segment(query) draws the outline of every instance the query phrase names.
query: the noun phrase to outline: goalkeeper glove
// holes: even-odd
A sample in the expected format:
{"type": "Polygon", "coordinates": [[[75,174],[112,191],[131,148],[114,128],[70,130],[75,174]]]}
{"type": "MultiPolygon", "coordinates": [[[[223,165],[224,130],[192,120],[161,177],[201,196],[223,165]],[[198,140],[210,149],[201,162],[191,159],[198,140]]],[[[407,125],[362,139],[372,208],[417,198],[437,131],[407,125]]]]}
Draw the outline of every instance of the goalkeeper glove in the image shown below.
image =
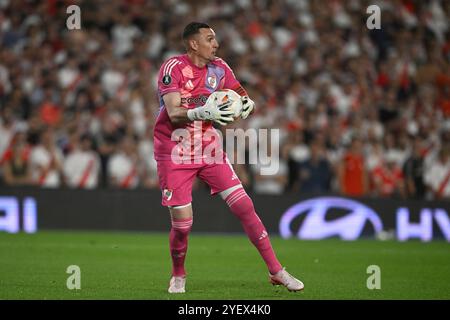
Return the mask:
{"type": "Polygon", "coordinates": [[[233,114],[234,114],[230,107],[231,107],[232,101],[228,101],[219,105],[216,105],[214,99],[209,99],[209,97],[204,106],[188,110],[187,115],[191,121],[200,120],[205,121],[203,120],[213,121],[218,123],[222,125],[226,125],[234,121],[233,114]]]}
{"type": "Polygon", "coordinates": [[[243,111],[242,109],[241,117],[242,119],[246,119],[252,112],[254,110],[255,104],[248,96],[243,96],[242,98],[241,96],[242,105],[243,111]]]}

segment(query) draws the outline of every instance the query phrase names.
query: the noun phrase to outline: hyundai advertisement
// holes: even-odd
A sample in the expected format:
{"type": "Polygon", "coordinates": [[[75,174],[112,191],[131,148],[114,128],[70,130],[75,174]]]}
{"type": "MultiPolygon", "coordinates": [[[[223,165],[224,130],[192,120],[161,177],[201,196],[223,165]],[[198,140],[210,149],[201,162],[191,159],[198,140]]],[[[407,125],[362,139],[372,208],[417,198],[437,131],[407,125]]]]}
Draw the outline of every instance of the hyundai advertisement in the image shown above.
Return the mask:
{"type": "MultiPolygon", "coordinates": [[[[256,209],[271,234],[287,239],[319,240],[329,238],[336,238],[347,241],[363,238],[383,240],[394,239],[401,241],[415,240],[424,241],[441,240],[450,241],[450,201],[431,201],[384,199],[355,199],[333,196],[304,196],[288,195],[272,197],[268,196],[253,195],[256,209]]],[[[0,190],[0,231],[13,233],[20,232],[34,233],[40,230],[72,230],[161,231],[167,231],[170,226],[170,218],[160,205],[161,197],[160,192],[144,190],[140,191],[100,190],[96,191],[39,189],[27,188],[9,188],[0,190]]],[[[234,216],[230,214],[220,198],[210,196],[209,192],[200,190],[194,193],[193,206],[197,209],[194,232],[238,233],[242,232],[240,224],[234,216]],[[211,201],[209,206],[198,206],[204,201],[211,201]]]]}

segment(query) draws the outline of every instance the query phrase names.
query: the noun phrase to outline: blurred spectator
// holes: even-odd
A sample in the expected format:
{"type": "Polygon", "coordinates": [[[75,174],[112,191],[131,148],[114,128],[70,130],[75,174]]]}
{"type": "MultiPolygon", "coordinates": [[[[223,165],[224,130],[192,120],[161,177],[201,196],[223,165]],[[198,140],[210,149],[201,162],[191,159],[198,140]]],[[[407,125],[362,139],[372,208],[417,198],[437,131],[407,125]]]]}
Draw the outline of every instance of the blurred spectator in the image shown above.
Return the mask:
{"type": "MultiPolygon", "coordinates": [[[[365,152],[364,153],[366,156],[366,167],[368,172],[373,172],[375,168],[381,165],[383,161],[385,150],[382,143],[381,142],[376,140],[373,140],[369,142],[371,143],[366,144],[365,152]]],[[[374,189],[372,184],[370,189],[374,189]]],[[[374,181],[369,181],[369,183],[373,182],[374,181]]]]}
{"type": "Polygon", "coordinates": [[[40,113],[42,122],[46,125],[55,127],[55,126],[59,125],[62,117],[62,109],[55,102],[56,98],[53,90],[48,88],[44,93],[44,100],[40,107],[40,113]]]}
{"type": "Polygon", "coordinates": [[[12,144],[14,133],[15,132],[11,109],[7,108],[1,111],[0,126],[0,162],[5,157],[12,144]]]}
{"type": "Polygon", "coordinates": [[[98,155],[93,151],[91,138],[87,135],[80,136],[80,138],[78,143],[74,146],[73,150],[69,153],[64,162],[64,172],[66,185],[72,188],[92,189],[97,187],[100,170],[100,163],[98,155]]]}
{"type": "Polygon", "coordinates": [[[431,192],[432,197],[435,199],[446,198],[450,197],[450,149],[446,147],[440,150],[437,157],[433,160],[430,166],[425,169],[425,174],[424,178],[425,182],[431,192]]]}
{"type": "Polygon", "coordinates": [[[54,129],[48,128],[42,132],[40,136],[40,143],[32,149],[30,156],[30,163],[32,180],[33,184],[44,187],[55,188],[62,186],[61,175],[64,158],[62,153],[57,146],[55,142],[54,129]]]}
{"type": "Polygon", "coordinates": [[[133,49],[133,40],[141,34],[140,29],[136,25],[132,24],[131,17],[126,6],[122,6],[120,14],[116,14],[117,22],[114,26],[111,31],[113,40],[114,48],[114,54],[119,57],[122,57],[126,54],[130,53],[133,49]]]}
{"type": "Polygon", "coordinates": [[[30,147],[26,141],[26,134],[19,132],[15,136],[11,145],[7,152],[5,152],[4,156],[1,162],[2,164],[4,179],[5,184],[12,186],[23,185],[30,185],[31,183],[30,167],[29,163],[30,147]]]}
{"type": "Polygon", "coordinates": [[[424,180],[424,151],[421,138],[417,136],[414,138],[412,152],[410,156],[405,163],[403,168],[403,172],[405,179],[405,191],[407,196],[415,198],[421,198],[425,197],[426,191],[424,180]]]}
{"type": "MultiPolygon", "coordinates": [[[[44,2],[23,0],[0,1],[0,158],[11,146],[11,140],[18,128],[25,130],[30,144],[35,145],[45,125],[54,128],[57,141],[67,152],[66,142],[70,132],[93,135],[100,159],[101,175],[99,187],[108,186],[107,168],[120,140],[127,135],[136,135],[135,147],[138,151],[139,180],[142,186],[157,188],[148,154],[152,148],[146,132],[158,112],[155,88],[158,69],[163,60],[183,50],[176,47],[186,21],[203,20],[213,26],[221,45],[217,54],[227,60],[256,104],[255,113],[246,120],[240,120],[229,127],[255,128],[279,128],[288,132],[287,139],[281,134],[281,160],[288,168],[275,185],[287,185],[286,190],[298,190],[297,164],[309,159],[310,145],[319,135],[326,145],[325,153],[332,169],[332,191],[341,191],[345,194],[366,194],[363,169],[352,168],[350,164],[360,165],[357,156],[346,158],[352,137],[360,136],[367,170],[373,170],[384,153],[395,152],[398,167],[403,165],[413,144],[406,136],[423,136],[424,171],[430,171],[435,162],[435,156],[441,148],[449,143],[443,132],[450,120],[450,88],[449,1],[381,1],[382,30],[368,30],[365,25],[369,0],[335,1],[288,0],[278,1],[233,0],[228,2],[175,0],[166,2],[145,0],[77,1],[83,13],[82,30],[69,31],[61,27],[67,17],[65,2],[51,1],[50,5],[44,2]],[[351,183],[351,173],[357,173],[356,181],[351,183]],[[176,50],[167,51],[168,44],[176,50]],[[348,171],[339,170],[343,165],[348,171]]],[[[411,195],[411,165],[418,184],[420,162],[413,165],[409,164],[405,174],[407,194],[411,195]]],[[[248,166],[238,166],[236,170],[251,177],[253,169],[248,166]]]]}
{"type": "Polygon", "coordinates": [[[279,147],[277,141],[272,141],[271,131],[268,129],[268,134],[266,139],[260,139],[258,148],[262,148],[263,151],[258,150],[259,155],[263,154],[263,157],[258,157],[257,163],[250,165],[254,179],[253,187],[254,193],[278,195],[282,194],[285,189],[285,186],[287,182],[287,166],[286,162],[283,158],[272,153],[272,150],[277,150],[279,147]],[[276,171],[269,174],[263,174],[263,170],[276,171]]]}
{"type": "Polygon", "coordinates": [[[331,191],[331,186],[332,172],[330,164],[324,155],[324,147],[318,142],[316,141],[311,143],[311,155],[308,160],[300,164],[299,169],[300,190],[304,193],[306,192],[311,193],[323,193],[331,191]]]}
{"type": "Polygon", "coordinates": [[[371,175],[374,182],[374,194],[377,196],[385,197],[398,196],[404,196],[404,183],[403,174],[401,168],[397,164],[397,160],[395,154],[391,153],[386,153],[384,157],[383,161],[376,166],[373,170],[371,175]]]}
{"type": "Polygon", "coordinates": [[[108,173],[110,186],[125,189],[135,189],[139,184],[139,171],[138,156],[136,150],[135,141],[129,137],[124,137],[120,143],[118,149],[111,157],[108,163],[108,173]]]}
{"type": "Polygon", "coordinates": [[[120,124],[121,120],[114,117],[105,111],[102,112],[104,113],[100,115],[101,119],[101,128],[96,135],[96,140],[95,142],[98,147],[99,154],[101,163],[101,168],[102,186],[105,187],[109,185],[108,180],[109,175],[108,170],[108,163],[111,157],[116,150],[120,140],[123,136],[123,130],[120,124]]]}
{"type": "Polygon", "coordinates": [[[350,148],[343,156],[341,163],[338,168],[339,186],[341,192],[346,195],[351,196],[362,196],[367,195],[368,187],[368,174],[365,165],[365,161],[362,148],[362,141],[358,138],[353,138],[350,148]]]}
{"type": "Polygon", "coordinates": [[[294,126],[293,130],[289,131],[288,134],[287,140],[283,146],[281,152],[284,159],[287,159],[288,171],[288,179],[287,183],[286,190],[289,191],[293,190],[298,191],[299,187],[299,167],[301,163],[307,161],[310,157],[310,150],[309,146],[304,143],[304,135],[302,131],[296,130],[294,126]]]}
{"type": "Polygon", "coordinates": [[[142,185],[147,188],[155,188],[159,187],[158,177],[157,172],[157,164],[154,158],[153,128],[152,126],[148,126],[145,135],[138,145],[139,161],[143,166],[142,185]]]}

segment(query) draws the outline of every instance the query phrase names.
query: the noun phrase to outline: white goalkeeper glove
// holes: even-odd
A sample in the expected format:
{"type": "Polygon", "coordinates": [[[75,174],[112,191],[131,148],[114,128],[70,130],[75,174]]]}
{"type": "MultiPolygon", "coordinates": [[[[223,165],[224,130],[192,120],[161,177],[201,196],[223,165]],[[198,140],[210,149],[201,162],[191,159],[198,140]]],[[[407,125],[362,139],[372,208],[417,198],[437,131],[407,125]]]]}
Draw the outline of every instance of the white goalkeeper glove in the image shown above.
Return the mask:
{"type": "Polygon", "coordinates": [[[242,119],[246,119],[252,112],[254,110],[255,104],[248,96],[243,96],[242,98],[241,96],[242,106],[242,110],[241,117],[242,119]]]}
{"type": "Polygon", "coordinates": [[[188,110],[187,115],[191,121],[200,120],[205,121],[203,120],[213,121],[218,123],[224,126],[234,121],[233,112],[230,107],[233,101],[228,101],[217,106],[214,99],[208,99],[204,106],[188,110]]]}

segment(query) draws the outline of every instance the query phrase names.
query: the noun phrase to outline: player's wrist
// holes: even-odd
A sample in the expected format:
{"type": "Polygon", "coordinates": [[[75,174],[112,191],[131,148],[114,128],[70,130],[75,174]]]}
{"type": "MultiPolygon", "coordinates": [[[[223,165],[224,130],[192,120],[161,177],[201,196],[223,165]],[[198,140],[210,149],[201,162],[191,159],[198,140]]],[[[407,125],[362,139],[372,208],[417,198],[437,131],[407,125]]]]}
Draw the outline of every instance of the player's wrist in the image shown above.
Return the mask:
{"type": "Polygon", "coordinates": [[[204,111],[205,107],[204,106],[202,107],[198,107],[193,109],[189,109],[187,112],[187,117],[192,121],[203,120],[207,120],[206,115],[205,117],[204,111]]]}
{"type": "Polygon", "coordinates": [[[194,121],[198,120],[198,112],[196,112],[196,109],[189,109],[187,112],[187,117],[188,117],[190,121],[194,121]]]}

